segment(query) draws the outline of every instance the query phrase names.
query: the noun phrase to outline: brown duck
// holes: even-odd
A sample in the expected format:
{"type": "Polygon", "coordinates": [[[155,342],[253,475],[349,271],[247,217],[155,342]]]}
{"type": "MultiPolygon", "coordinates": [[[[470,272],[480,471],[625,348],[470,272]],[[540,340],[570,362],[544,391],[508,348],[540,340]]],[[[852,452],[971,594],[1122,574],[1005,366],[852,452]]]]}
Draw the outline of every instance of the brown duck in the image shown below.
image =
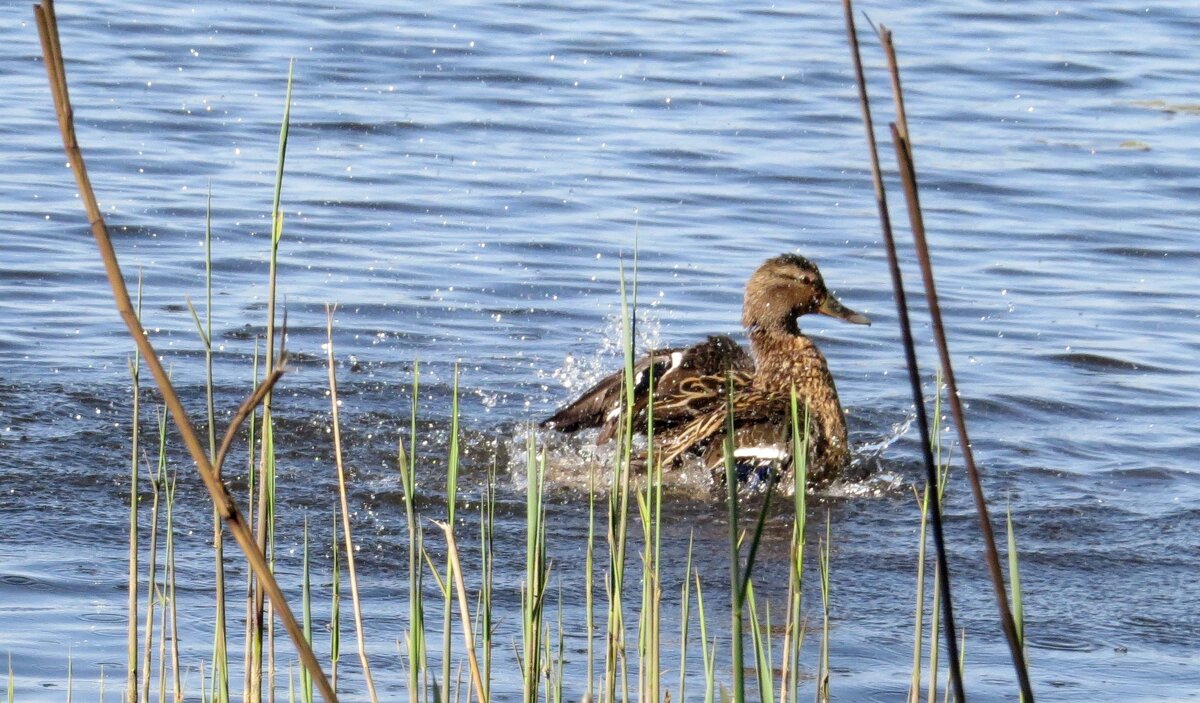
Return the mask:
{"type": "MultiPolygon", "coordinates": [[[[790,393],[794,387],[802,414],[806,406],[809,420],[808,473],[811,483],[827,483],[845,468],[851,459],[845,420],[832,375],[820,350],[798,328],[797,317],[816,312],[858,324],[869,324],[868,318],[845,307],[828,291],[817,267],[802,256],[786,254],[767,260],[752,275],[746,285],[742,320],[750,341],[749,354],[728,335],[716,335],[690,347],[655,350],[635,363],[634,426],[644,432],[651,387],[653,391],[653,424],[659,458],[668,466],[686,452],[699,453],[710,470],[723,464],[727,406],[731,403],[734,417],[734,454],[740,466],[787,468],[791,463],[790,393]]],[[[541,425],[568,433],[591,427],[601,427],[597,444],[611,439],[624,424],[624,370],[600,381],[541,425]]]]}

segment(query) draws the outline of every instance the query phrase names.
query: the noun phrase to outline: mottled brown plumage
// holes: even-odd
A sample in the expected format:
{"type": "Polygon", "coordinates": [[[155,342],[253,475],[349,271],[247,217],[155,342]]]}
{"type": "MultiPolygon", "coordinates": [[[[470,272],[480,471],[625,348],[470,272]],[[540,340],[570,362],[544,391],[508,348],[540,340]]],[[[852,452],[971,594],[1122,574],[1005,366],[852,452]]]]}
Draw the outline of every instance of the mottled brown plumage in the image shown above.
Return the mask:
{"type": "MultiPolygon", "coordinates": [[[[655,350],[635,364],[634,428],[645,429],[645,409],[651,406],[651,379],[656,450],[666,466],[688,451],[702,453],[706,467],[721,465],[728,406],[733,406],[734,445],[739,464],[790,465],[790,406],[793,387],[802,411],[806,406],[809,420],[808,472],[812,483],[825,483],[847,466],[850,456],[845,421],[833,378],[822,353],[798,328],[797,317],[817,312],[860,324],[870,324],[865,317],[846,308],[829,293],[816,266],[801,256],[786,254],[768,260],[755,271],[746,286],[742,321],[749,335],[750,355],[728,336],[714,336],[689,348],[655,350]]],[[[601,427],[598,443],[609,440],[623,424],[624,372],[609,375],[542,424],[568,433],[588,427],[601,427]]]]}

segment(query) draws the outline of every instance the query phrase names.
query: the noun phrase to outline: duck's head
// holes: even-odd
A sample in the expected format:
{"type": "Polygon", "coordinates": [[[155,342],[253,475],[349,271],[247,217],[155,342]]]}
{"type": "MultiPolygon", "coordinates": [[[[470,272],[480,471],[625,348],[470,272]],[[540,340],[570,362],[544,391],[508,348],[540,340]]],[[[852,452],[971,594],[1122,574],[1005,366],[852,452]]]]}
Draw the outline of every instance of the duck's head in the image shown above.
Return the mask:
{"type": "Polygon", "coordinates": [[[868,318],[844,306],[829,292],[817,267],[805,258],[794,254],[784,254],[766,261],[753,273],[746,285],[743,313],[743,325],[748,329],[784,329],[794,332],[798,330],[796,320],[799,316],[812,313],[823,314],[857,324],[871,324],[868,318]]]}

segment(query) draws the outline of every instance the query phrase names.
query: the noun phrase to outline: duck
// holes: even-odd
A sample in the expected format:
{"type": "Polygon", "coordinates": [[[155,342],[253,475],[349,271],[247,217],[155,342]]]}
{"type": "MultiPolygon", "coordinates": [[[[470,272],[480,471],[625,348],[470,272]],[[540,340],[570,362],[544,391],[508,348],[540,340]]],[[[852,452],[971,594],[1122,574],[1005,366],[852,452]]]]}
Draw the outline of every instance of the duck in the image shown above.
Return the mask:
{"type": "MultiPolygon", "coordinates": [[[[689,347],[654,349],[633,364],[633,428],[643,434],[651,418],[657,459],[664,467],[677,465],[685,454],[698,454],[705,468],[721,476],[725,461],[725,437],[730,409],[733,415],[733,454],[740,475],[777,476],[793,466],[791,409],[793,388],[800,414],[808,418],[806,470],[810,486],[828,484],[845,470],[852,459],[845,417],[827,360],[815,343],[801,332],[797,319],[807,314],[821,314],[856,324],[869,325],[871,320],[842,304],[828,289],[816,264],[797,254],[787,253],[768,259],[755,270],[746,283],[741,320],[749,342],[749,351],[728,335],[713,335],[689,347]]],[[[620,370],[601,379],[572,402],[540,423],[543,428],[568,433],[599,427],[597,445],[615,438],[626,424],[625,371],[620,370]]]]}

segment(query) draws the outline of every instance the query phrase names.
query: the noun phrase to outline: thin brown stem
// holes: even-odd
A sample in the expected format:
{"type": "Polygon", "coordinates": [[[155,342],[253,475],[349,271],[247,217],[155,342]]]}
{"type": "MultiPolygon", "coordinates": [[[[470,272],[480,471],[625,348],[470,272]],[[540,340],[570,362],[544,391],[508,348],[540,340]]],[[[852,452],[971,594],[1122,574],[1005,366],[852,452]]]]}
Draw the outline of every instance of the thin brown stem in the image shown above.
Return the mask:
{"type": "MultiPolygon", "coordinates": [[[[923,458],[929,485],[938,486],[936,465],[932,453],[929,427],[904,288],[885,193],[866,84],[855,26],[851,0],[842,0],[848,39],[855,72],[861,111],[868,144],[875,195],[894,293],[911,389],[921,440],[923,458]]],[[[958,660],[948,564],[941,517],[940,502],[935,490],[929,505],[929,517],[934,539],[938,567],[943,576],[939,596],[944,604],[945,618],[945,641],[952,660],[958,660]]],[[[957,700],[961,703],[967,701],[958,669],[951,669],[951,678],[957,700]]]]}
{"type": "Polygon", "coordinates": [[[284,595],[270,570],[262,551],[258,547],[231,494],[218,477],[207,455],[205,448],[135,312],[103,217],[86,172],[83,156],[76,139],[72,111],[67,91],[64,65],[52,0],[44,0],[34,7],[43,53],[66,154],[80,190],[80,195],[113,293],[115,305],[151,372],[204,484],[227,527],[245,554],[249,565],[276,605],[276,611],[294,642],[301,660],[311,673],[326,701],[333,703],[337,698],[313,652],[304,639],[303,632],[287,604],[284,595]]]}
{"type": "Polygon", "coordinates": [[[333,318],[334,308],[326,305],[327,323],[327,341],[326,345],[333,431],[334,453],[337,469],[342,521],[342,528],[356,629],[358,651],[370,700],[374,703],[379,703],[366,651],[365,638],[351,531],[350,517],[340,430],[340,416],[338,400],[333,339],[333,318]]]}
{"type": "MultiPolygon", "coordinates": [[[[935,342],[939,352],[948,401],[953,414],[968,480],[971,488],[985,548],[985,559],[996,597],[998,611],[1024,702],[1033,703],[1034,698],[1022,649],[1008,600],[1007,589],[1001,568],[986,500],[978,470],[975,463],[943,326],[919,200],[915,169],[911,155],[911,146],[896,124],[892,124],[891,129],[905,194],[929,309],[935,342]]],[[[958,657],[951,651],[951,673],[957,671],[958,657]]],[[[951,614],[947,608],[948,623],[951,614]]]]}
{"type": "Polygon", "coordinates": [[[447,539],[449,563],[453,564],[453,579],[460,610],[460,620],[462,625],[472,683],[478,703],[486,703],[487,698],[475,650],[475,640],[472,630],[466,589],[457,545],[453,531],[448,523],[431,521],[443,531],[447,539]]]}
{"type": "Polygon", "coordinates": [[[258,406],[269,393],[286,372],[286,367],[281,361],[266,379],[241,404],[229,424],[213,464],[215,470],[221,471],[228,452],[236,438],[237,433],[243,423],[252,416],[258,406]]]}

